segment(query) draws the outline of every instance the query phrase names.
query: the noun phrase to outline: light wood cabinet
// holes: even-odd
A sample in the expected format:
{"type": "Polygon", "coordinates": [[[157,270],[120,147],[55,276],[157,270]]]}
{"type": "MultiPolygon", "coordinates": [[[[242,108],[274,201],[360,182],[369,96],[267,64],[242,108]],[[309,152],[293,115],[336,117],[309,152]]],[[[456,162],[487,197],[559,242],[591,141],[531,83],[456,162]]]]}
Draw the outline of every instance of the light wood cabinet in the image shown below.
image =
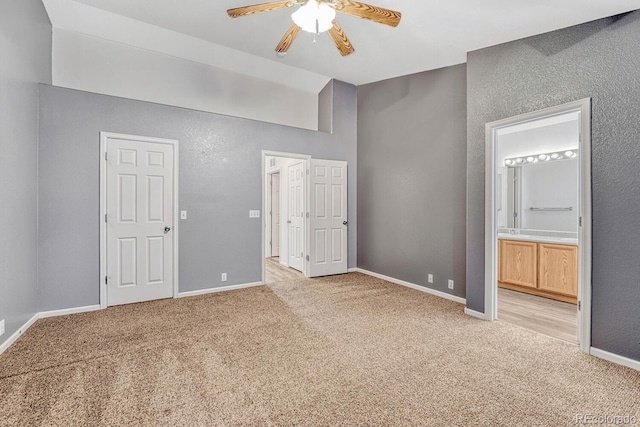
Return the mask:
{"type": "Polygon", "coordinates": [[[577,297],[577,246],[562,245],[545,243],[538,243],[539,259],[539,276],[538,285],[539,289],[573,297],[577,297]]]}
{"type": "Polygon", "coordinates": [[[532,242],[509,240],[500,240],[499,253],[500,264],[499,273],[499,280],[506,283],[534,288],[537,288],[537,271],[538,267],[537,258],[537,243],[532,242]]]}
{"type": "Polygon", "coordinates": [[[498,286],[510,289],[576,304],[578,287],[577,246],[499,239],[499,248],[498,286]]]}

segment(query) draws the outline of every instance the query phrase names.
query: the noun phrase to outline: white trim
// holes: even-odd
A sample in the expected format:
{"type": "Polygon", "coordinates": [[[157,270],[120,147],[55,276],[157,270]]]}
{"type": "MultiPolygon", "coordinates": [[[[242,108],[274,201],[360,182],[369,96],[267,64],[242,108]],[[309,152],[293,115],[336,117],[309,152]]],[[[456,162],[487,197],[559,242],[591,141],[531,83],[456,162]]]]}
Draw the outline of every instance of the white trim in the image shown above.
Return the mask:
{"type": "Polygon", "coordinates": [[[591,157],[591,98],[584,99],[488,123],[485,126],[485,286],[484,311],[486,320],[495,320],[497,316],[497,238],[497,228],[495,214],[495,191],[496,143],[495,138],[497,130],[514,125],[573,112],[579,113],[580,131],[579,154],[580,158],[579,171],[580,201],[579,214],[582,218],[582,225],[578,230],[579,270],[578,297],[581,307],[578,317],[578,338],[581,350],[585,353],[589,352],[591,341],[591,223],[591,157]]]}
{"type": "Polygon", "coordinates": [[[355,272],[359,272],[359,270],[356,266],[355,268],[348,268],[347,271],[349,273],[355,272]]]}
{"type": "Polygon", "coordinates": [[[177,298],[189,297],[208,294],[228,291],[242,289],[252,287],[261,286],[264,284],[261,282],[251,282],[253,283],[239,284],[220,287],[204,289],[200,290],[183,292],[178,293],[177,298]]]}
{"type": "Polygon", "coordinates": [[[474,310],[468,309],[470,308],[465,307],[464,312],[467,315],[483,320],[487,320],[485,314],[483,313],[478,312],[474,310]]]}
{"type": "Polygon", "coordinates": [[[86,306],[64,309],[56,310],[40,312],[39,314],[39,318],[46,318],[53,317],[62,316],[81,313],[87,312],[96,311],[101,309],[100,305],[92,305],[90,306],[86,306]]]}
{"type": "Polygon", "coordinates": [[[454,301],[462,304],[466,304],[466,299],[459,297],[443,292],[405,281],[388,276],[366,270],[359,268],[352,269],[353,270],[370,276],[385,280],[389,282],[407,287],[446,299],[454,301]]]}
{"type": "Polygon", "coordinates": [[[39,319],[39,313],[36,313],[22,326],[7,339],[7,340],[0,344],[0,354],[7,350],[17,339],[39,319]]]}
{"type": "Polygon", "coordinates": [[[621,365],[640,371],[640,361],[639,361],[622,356],[602,350],[592,347],[591,347],[589,352],[592,356],[596,357],[621,365]]]}
{"type": "Polygon", "coordinates": [[[173,243],[173,297],[176,298],[179,292],[179,256],[178,252],[179,244],[179,170],[179,140],[150,137],[107,132],[100,132],[100,155],[99,159],[100,171],[100,214],[99,218],[100,228],[100,261],[99,294],[100,308],[103,309],[107,307],[107,287],[104,281],[107,271],[106,224],[104,220],[106,213],[106,181],[107,170],[105,158],[107,150],[107,143],[108,139],[124,139],[132,141],[167,144],[172,145],[174,153],[173,176],[173,220],[172,229],[174,234],[173,243]]]}
{"type": "MultiPolygon", "coordinates": [[[[266,183],[265,178],[266,174],[265,163],[267,156],[276,157],[298,159],[303,160],[303,166],[306,171],[309,167],[310,155],[295,153],[290,153],[266,150],[261,150],[261,189],[262,199],[261,203],[262,207],[261,248],[262,278],[262,283],[266,283],[266,253],[265,249],[266,227],[266,202],[266,183]]],[[[309,177],[305,174],[305,190],[306,194],[305,201],[305,210],[309,210],[309,177]]],[[[309,229],[308,218],[304,222],[304,229],[305,241],[308,242],[307,230],[309,229]]],[[[307,278],[307,263],[303,261],[303,273],[307,278]]],[[[310,248],[306,247],[306,256],[310,248]]]]}
{"type": "Polygon", "coordinates": [[[591,346],[591,321],[592,299],[592,198],[591,189],[592,185],[591,170],[591,98],[582,99],[580,114],[580,136],[579,163],[580,201],[579,214],[582,218],[582,225],[579,229],[578,238],[579,276],[578,297],[581,304],[578,323],[578,338],[582,352],[589,353],[591,346]]]}
{"type": "MultiPolygon", "coordinates": [[[[266,199],[265,208],[263,211],[265,230],[265,258],[272,257],[272,245],[266,245],[266,236],[271,237],[271,242],[273,241],[272,224],[273,220],[272,219],[273,206],[272,191],[273,181],[272,183],[273,175],[277,173],[280,175],[280,179],[282,179],[281,166],[277,166],[270,170],[265,172],[269,177],[271,181],[269,183],[269,188],[268,192],[265,187],[265,195],[266,199]],[[271,212],[267,218],[267,211],[271,212]],[[267,246],[269,248],[267,251],[267,246]]],[[[265,186],[267,183],[265,180],[265,186]]]]}

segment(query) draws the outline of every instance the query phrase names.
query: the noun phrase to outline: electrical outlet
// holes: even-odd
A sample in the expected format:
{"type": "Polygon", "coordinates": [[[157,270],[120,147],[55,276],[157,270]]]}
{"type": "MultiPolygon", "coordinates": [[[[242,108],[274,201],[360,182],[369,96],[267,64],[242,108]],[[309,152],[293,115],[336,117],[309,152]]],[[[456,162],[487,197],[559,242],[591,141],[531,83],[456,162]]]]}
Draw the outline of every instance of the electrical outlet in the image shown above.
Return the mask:
{"type": "Polygon", "coordinates": [[[222,273],[221,276],[221,281],[223,281],[223,282],[227,281],[227,273],[222,273]]]}
{"type": "Polygon", "coordinates": [[[180,219],[185,220],[187,219],[187,212],[186,210],[182,210],[181,212],[180,210],[180,219]]]}
{"type": "Polygon", "coordinates": [[[448,288],[450,289],[454,289],[454,281],[450,279],[448,281],[448,288]]]}
{"type": "Polygon", "coordinates": [[[428,283],[434,283],[434,281],[433,274],[428,274],[428,283]]]}
{"type": "Polygon", "coordinates": [[[0,321],[0,336],[4,334],[5,332],[5,320],[3,319],[1,320],[0,321]]]}

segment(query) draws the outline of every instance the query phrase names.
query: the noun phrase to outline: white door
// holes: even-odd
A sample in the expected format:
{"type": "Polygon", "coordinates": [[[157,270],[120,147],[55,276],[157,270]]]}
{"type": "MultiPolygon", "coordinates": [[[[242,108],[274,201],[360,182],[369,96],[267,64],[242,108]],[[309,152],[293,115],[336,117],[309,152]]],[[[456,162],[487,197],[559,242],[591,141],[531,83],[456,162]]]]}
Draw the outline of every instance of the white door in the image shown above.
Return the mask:
{"type": "Polygon", "coordinates": [[[174,146],[169,144],[134,141],[121,138],[108,138],[107,143],[106,194],[107,306],[173,297],[173,184],[174,146]]]}
{"type": "Polygon", "coordinates": [[[271,257],[279,257],[280,237],[280,173],[275,173],[271,175],[271,257]]]}
{"type": "Polygon", "coordinates": [[[311,159],[310,186],[311,195],[310,220],[310,250],[309,277],[313,277],[347,273],[347,163],[342,161],[335,161],[311,159]]]}
{"type": "Polygon", "coordinates": [[[289,267],[302,271],[304,266],[304,162],[300,161],[290,164],[287,169],[288,194],[288,217],[287,224],[288,228],[289,250],[289,267]]]}

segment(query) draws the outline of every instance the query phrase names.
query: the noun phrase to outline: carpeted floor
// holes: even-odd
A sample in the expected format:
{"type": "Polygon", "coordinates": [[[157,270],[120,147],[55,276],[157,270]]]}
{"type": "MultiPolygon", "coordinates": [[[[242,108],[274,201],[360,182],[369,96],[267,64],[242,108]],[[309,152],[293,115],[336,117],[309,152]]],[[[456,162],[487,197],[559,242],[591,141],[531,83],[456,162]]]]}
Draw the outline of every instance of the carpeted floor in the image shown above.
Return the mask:
{"type": "Polygon", "coordinates": [[[640,373],[582,354],[576,346],[501,322],[487,323],[464,315],[462,305],[357,273],[347,275],[289,282],[196,297],[129,305],[84,314],[39,320],[0,359],[0,426],[108,426],[351,425],[490,426],[575,425],[576,414],[635,415],[640,421],[640,373]]]}

